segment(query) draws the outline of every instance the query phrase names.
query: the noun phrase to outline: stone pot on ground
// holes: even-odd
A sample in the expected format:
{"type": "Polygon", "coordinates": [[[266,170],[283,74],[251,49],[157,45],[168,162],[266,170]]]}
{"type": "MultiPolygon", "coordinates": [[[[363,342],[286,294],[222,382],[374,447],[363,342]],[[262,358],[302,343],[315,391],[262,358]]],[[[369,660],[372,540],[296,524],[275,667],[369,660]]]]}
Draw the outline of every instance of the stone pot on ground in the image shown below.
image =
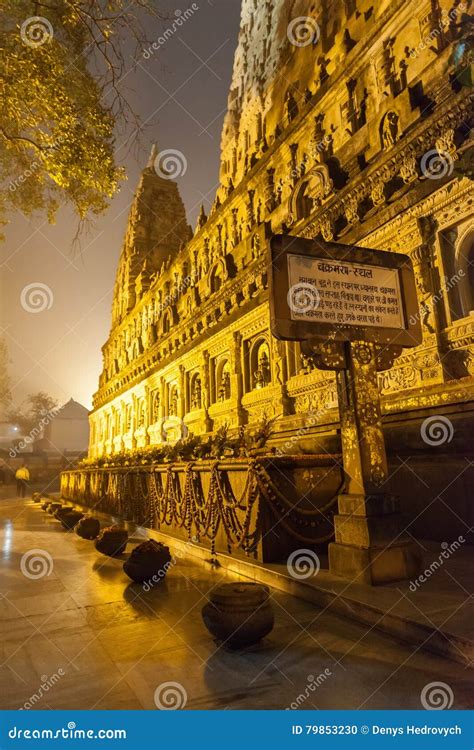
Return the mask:
{"type": "Polygon", "coordinates": [[[148,582],[150,587],[159,583],[163,580],[171,563],[171,557],[169,548],[161,543],[154,540],[149,540],[136,546],[131,553],[129,559],[124,562],[123,568],[125,573],[134,581],[138,583],[148,582]]]}
{"type": "Polygon", "coordinates": [[[127,530],[116,525],[114,525],[103,529],[95,540],[95,546],[97,550],[106,555],[111,556],[119,556],[125,551],[128,540],[128,534],[127,530]]]}
{"type": "Polygon", "coordinates": [[[41,493],[37,492],[34,492],[32,495],[32,500],[34,503],[38,503],[41,502],[42,498],[41,493]]]}
{"type": "Polygon", "coordinates": [[[62,514],[60,518],[61,523],[63,527],[67,530],[73,529],[77,524],[83,517],[83,513],[70,509],[69,512],[62,514]]]}
{"type": "Polygon", "coordinates": [[[53,513],[54,517],[61,521],[62,517],[66,514],[72,511],[74,509],[70,506],[66,505],[62,505],[60,508],[56,509],[53,513]]]}
{"type": "Polygon", "coordinates": [[[274,618],[269,596],[269,587],[254,583],[226,583],[219,586],[211,592],[208,603],[202,608],[202,616],[205,624],[211,634],[225,646],[232,649],[241,648],[257,643],[272,630],[274,623],[274,618]]]}
{"type": "Polygon", "coordinates": [[[91,540],[95,539],[98,535],[100,531],[100,522],[98,519],[91,517],[83,517],[79,522],[75,528],[76,533],[81,537],[85,539],[91,540]]]}

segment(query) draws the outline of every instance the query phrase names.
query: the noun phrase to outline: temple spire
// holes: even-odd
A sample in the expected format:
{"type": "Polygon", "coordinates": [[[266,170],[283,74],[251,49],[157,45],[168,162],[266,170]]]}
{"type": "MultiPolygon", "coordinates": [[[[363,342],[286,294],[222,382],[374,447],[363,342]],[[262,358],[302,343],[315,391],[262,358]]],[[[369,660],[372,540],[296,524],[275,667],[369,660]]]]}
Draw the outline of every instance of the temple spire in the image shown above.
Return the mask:
{"type": "Polygon", "coordinates": [[[154,168],[155,161],[158,154],[158,148],[156,142],[152,144],[152,145],[147,165],[147,168],[154,168]]]}

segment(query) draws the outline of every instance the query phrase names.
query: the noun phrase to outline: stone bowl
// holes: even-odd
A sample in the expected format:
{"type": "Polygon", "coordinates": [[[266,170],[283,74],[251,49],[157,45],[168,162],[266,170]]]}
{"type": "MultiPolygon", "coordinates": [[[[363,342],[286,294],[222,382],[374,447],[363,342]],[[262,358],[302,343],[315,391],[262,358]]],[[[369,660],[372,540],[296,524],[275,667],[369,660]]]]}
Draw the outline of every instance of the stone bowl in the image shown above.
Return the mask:
{"type": "Polygon", "coordinates": [[[56,511],[63,507],[61,502],[50,502],[47,511],[49,514],[54,515],[56,511]]]}
{"type": "Polygon", "coordinates": [[[128,540],[128,534],[127,530],[116,525],[115,525],[102,529],[95,541],[95,546],[97,550],[103,554],[110,556],[120,556],[125,551],[128,540]]]}
{"type": "Polygon", "coordinates": [[[78,523],[75,527],[75,532],[82,538],[90,540],[94,540],[98,535],[100,531],[100,521],[96,518],[84,516],[78,523]]]}
{"type": "Polygon", "coordinates": [[[70,530],[74,528],[79,521],[83,518],[84,514],[78,511],[73,510],[69,510],[69,512],[61,514],[60,520],[62,525],[66,530],[70,530]]]}
{"type": "Polygon", "coordinates": [[[124,571],[134,582],[141,583],[148,582],[150,587],[159,583],[164,579],[171,562],[170,548],[154,540],[149,540],[136,546],[131,553],[129,558],[124,563],[123,567],[124,571]]]}
{"type": "Polygon", "coordinates": [[[66,505],[62,505],[62,506],[54,511],[53,514],[55,518],[61,521],[62,517],[66,514],[72,511],[74,509],[70,506],[66,505]]]}
{"type": "Polygon", "coordinates": [[[224,645],[231,649],[243,648],[257,643],[273,629],[274,617],[269,597],[269,590],[266,586],[254,583],[226,583],[219,586],[211,592],[209,600],[202,609],[202,615],[204,623],[211,634],[224,645]]]}

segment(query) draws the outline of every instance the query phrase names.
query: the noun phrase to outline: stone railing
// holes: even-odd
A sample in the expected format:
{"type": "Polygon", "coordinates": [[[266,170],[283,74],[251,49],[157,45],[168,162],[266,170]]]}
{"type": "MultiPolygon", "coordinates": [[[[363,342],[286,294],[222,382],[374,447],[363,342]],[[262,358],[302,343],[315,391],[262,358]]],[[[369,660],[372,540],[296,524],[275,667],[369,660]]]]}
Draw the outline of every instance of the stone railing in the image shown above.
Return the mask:
{"type": "Polygon", "coordinates": [[[337,509],[337,496],[342,489],[343,479],[340,456],[279,457],[133,466],[86,468],[63,472],[61,476],[61,497],[88,507],[174,536],[210,547],[211,552],[252,555],[262,561],[284,560],[293,550],[325,544],[333,538],[333,516],[337,509]]]}

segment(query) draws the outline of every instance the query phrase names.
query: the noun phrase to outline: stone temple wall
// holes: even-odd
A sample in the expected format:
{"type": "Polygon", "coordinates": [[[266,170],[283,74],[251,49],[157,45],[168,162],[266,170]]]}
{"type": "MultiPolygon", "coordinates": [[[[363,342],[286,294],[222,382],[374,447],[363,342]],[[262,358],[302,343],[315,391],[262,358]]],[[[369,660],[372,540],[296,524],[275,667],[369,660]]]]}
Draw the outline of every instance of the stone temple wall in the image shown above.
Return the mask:
{"type": "Polygon", "coordinates": [[[470,144],[472,97],[469,87],[456,79],[453,57],[469,4],[416,0],[343,0],[242,0],[242,18],[226,117],[223,126],[220,183],[210,215],[201,212],[194,234],[188,226],[176,183],[156,173],[152,160],[143,173],[132,207],[116,280],[111,334],[103,348],[104,365],[91,414],[91,457],[176,439],[187,432],[206,433],[227,422],[232,428],[258,421],[264,414],[277,417],[278,440],[293,452],[310,440],[336,434],[337,406],[333,374],[315,369],[310,358],[301,355],[299,344],[276,341],[270,334],[267,280],[267,238],[279,232],[408,253],[414,262],[424,340],[418,348],[405,351],[380,378],[385,418],[444,410],[465,411],[473,396],[474,336],[472,182],[462,175],[470,144]]]}

